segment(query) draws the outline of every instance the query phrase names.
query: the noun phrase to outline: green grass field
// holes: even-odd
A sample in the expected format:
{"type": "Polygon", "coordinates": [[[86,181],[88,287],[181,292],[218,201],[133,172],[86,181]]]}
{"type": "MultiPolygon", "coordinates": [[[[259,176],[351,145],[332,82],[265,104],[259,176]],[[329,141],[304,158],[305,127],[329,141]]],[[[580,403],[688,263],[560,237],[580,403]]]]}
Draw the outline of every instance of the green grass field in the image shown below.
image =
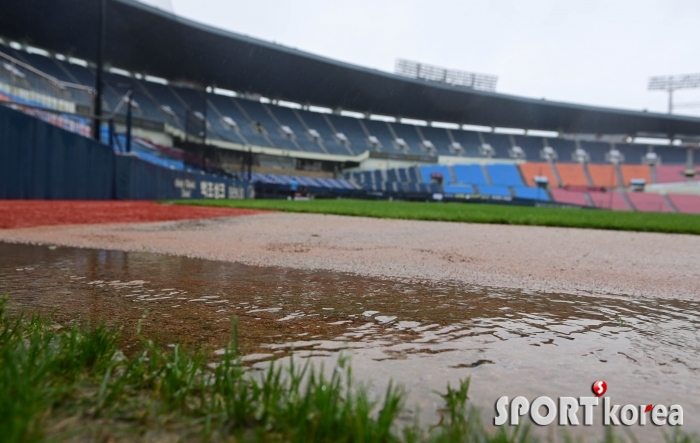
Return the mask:
{"type": "Polygon", "coordinates": [[[466,203],[443,203],[355,200],[324,200],[305,201],[271,200],[182,200],[167,202],[177,204],[277,210],[291,212],[316,213],[380,218],[478,223],[567,227],[629,231],[693,234],[700,235],[700,215],[635,212],[618,212],[599,210],[515,206],[509,205],[466,203]]]}

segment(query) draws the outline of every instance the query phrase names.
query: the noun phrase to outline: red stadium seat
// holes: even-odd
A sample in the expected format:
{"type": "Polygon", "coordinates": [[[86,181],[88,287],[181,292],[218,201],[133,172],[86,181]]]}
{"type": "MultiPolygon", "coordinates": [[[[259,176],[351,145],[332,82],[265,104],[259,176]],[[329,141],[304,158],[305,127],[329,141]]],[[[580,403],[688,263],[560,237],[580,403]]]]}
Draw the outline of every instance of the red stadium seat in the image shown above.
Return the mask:
{"type": "Polygon", "coordinates": [[[677,194],[668,194],[669,198],[673,204],[681,213],[700,214],[700,196],[693,195],[677,194]]]}
{"type": "Polygon", "coordinates": [[[590,206],[583,192],[570,191],[561,189],[551,189],[551,193],[553,198],[555,202],[566,204],[570,204],[584,206],[590,206]]]}
{"type": "Polygon", "coordinates": [[[634,207],[637,211],[650,212],[673,212],[672,208],[668,205],[663,196],[659,194],[639,192],[632,192],[627,194],[628,197],[634,207]]]}
{"type": "Polygon", "coordinates": [[[604,209],[609,209],[623,211],[629,211],[633,209],[629,207],[626,201],[620,193],[616,191],[610,192],[590,192],[589,194],[596,207],[604,209]]]}

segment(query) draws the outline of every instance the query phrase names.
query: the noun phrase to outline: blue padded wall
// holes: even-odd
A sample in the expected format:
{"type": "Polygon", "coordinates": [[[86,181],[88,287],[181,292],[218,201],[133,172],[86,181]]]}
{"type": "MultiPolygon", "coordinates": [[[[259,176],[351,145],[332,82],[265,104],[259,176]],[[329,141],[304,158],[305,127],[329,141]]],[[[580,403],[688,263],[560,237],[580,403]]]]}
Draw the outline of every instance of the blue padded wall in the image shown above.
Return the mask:
{"type": "Polygon", "coordinates": [[[93,140],[65,130],[5,106],[0,106],[0,198],[13,199],[107,199],[114,197],[114,155],[111,149],[93,140]]]}

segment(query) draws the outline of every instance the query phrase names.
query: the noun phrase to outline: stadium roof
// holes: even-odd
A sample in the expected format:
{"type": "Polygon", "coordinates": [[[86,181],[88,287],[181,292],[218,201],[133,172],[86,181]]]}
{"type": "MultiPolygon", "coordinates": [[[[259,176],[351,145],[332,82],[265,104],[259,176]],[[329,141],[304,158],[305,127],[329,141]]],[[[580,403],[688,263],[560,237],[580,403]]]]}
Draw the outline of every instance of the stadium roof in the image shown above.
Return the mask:
{"type": "MultiPolygon", "coordinates": [[[[643,133],[700,135],[700,118],[621,110],[547,101],[487,92],[410,78],[336,61],[291,48],[210,27],[131,0],[108,0],[106,61],[111,66],[168,79],[233,90],[257,93],[269,98],[341,109],[407,118],[490,126],[560,131],[567,133],[590,133],[633,134],[643,133]]],[[[97,50],[97,0],[23,0],[5,2],[0,19],[0,33],[4,37],[63,54],[94,61],[97,50]]]]}

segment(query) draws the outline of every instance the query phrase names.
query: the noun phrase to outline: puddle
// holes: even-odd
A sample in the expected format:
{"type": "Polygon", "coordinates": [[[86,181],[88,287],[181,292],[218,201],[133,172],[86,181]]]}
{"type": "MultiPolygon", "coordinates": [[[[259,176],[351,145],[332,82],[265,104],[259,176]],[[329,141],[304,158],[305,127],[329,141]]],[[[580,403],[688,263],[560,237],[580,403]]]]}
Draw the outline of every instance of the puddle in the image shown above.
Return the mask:
{"type": "MultiPolygon", "coordinates": [[[[141,318],[145,334],[156,336],[164,343],[183,342],[220,349],[231,334],[231,316],[239,317],[240,342],[250,364],[263,368],[271,358],[285,358],[293,348],[295,356],[332,364],[341,350],[351,356],[355,376],[380,390],[392,378],[412,391],[407,405],[418,405],[422,417],[431,418],[442,403],[433,391],[443,390],[446,384],[471,375],[470,399],[492,420],[495,400],[501,396],[589,396],[593,380],[605,380],[615,404],[682,404],[686,432],[700,432],[700,302],[644,298],[576,296],[468,287],[448,284],[422,284],[362,278],[345,274],[265,268],[146,253],[0,244],[0,294],[9,295],[12,309],[53,312],[58,321],[101,320],[122,327],[128,342],[141,318]]],[[[640,441],[657,439],[660,431],[649,425],[632,429],[640,441]]],[[[601,429],[582,427],[567,429],[577,435],[602,435],[601,429]]],[[[537,432],[560,432],[554,427],[537,432]]]]}

